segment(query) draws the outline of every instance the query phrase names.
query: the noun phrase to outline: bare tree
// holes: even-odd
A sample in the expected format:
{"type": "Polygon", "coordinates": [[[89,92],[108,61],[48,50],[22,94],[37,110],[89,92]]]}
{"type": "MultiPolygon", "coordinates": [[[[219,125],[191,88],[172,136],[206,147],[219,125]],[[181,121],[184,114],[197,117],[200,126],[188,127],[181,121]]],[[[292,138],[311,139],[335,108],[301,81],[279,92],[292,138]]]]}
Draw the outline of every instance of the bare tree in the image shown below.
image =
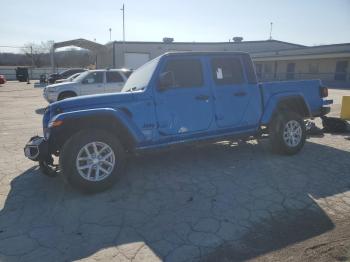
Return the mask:
{"type": "Polygon", "coordinates": [[[22,50],[23,53],[32,60],[32,62],[33,66],[38,67],[44,66],[42,65],[45,64],[45,58],[46,60],[49,54],[53,44],[53,41],[49,41],[43,42],[43,41],[39,44],[35,44],[37,43],[32,42],[25,44],[22,50]]]}

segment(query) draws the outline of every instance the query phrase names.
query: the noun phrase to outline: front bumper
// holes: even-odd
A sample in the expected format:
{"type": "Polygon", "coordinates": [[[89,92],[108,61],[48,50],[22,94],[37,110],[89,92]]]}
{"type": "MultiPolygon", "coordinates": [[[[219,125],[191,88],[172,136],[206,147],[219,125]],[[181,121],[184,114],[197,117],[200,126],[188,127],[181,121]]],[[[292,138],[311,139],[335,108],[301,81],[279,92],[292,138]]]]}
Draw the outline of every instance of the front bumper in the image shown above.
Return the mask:
{"type": "Polygon", "coordinates": [[[28,158],[33,161],[42,161],[46,160],[49,156],[48,143],[43,137],[36,136],[31,138],[29,142],[25,145],[24,150],[24,155],[28,158]]]}
{"type": "Polygon", "coordinates": [[[43,92],[43,96],[47,102],[52,103],[56,101],[57,100],[57,96],[56,93],[45,91],[43,92]]]}

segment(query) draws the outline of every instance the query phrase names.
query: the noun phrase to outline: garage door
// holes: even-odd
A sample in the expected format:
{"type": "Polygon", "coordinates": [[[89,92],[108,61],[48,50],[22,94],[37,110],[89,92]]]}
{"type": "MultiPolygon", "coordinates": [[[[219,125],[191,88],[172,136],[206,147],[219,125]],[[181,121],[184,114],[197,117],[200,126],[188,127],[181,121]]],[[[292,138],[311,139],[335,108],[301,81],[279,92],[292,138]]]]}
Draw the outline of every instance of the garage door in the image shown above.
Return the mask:
{"type": "Polygon", "coordinates": [[[128,68],[132,69],[136,69],[144,64],[150,60],[150,58],[149,54],[145,53],[126,53],[124,54],[125,62],[125,67],[128,68]]]}

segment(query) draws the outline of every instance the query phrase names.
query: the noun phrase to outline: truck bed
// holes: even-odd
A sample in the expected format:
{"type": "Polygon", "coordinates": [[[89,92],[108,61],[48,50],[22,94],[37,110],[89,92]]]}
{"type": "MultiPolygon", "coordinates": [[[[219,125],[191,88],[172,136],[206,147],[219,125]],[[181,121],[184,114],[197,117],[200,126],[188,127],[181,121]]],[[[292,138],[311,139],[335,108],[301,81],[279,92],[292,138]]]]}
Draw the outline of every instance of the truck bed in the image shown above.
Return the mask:
{"type": "Polygon", "coordinates": [[[320,97],[320,86],[322,86],[320,80],[304,80],[302,81],[292,81],[270,82],[264,82],[260,84],[264,108],[268,108],[270,103],[273,101],[277,101],[276,97],[284,95],[296,96],[300,96],[305,100],[305,104],[309,107],[309,110],[312,116],[318,114],[320,109],[323,105],[323,101],[320,97]]]}

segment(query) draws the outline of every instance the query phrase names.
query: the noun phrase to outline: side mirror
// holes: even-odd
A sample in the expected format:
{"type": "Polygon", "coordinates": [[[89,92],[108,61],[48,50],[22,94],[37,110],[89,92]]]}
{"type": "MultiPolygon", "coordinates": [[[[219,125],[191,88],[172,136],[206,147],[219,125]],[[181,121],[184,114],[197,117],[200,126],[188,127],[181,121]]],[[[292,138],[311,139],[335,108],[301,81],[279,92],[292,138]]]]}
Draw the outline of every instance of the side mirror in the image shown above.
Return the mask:
{"type": "Polygon", "coordinates": [[[174,76],[172,71],[169,71],[161,73],[159,77],[159,81],[158,90],[163,91],[167,89],[172,86],[174,86],[174,76]]]}

